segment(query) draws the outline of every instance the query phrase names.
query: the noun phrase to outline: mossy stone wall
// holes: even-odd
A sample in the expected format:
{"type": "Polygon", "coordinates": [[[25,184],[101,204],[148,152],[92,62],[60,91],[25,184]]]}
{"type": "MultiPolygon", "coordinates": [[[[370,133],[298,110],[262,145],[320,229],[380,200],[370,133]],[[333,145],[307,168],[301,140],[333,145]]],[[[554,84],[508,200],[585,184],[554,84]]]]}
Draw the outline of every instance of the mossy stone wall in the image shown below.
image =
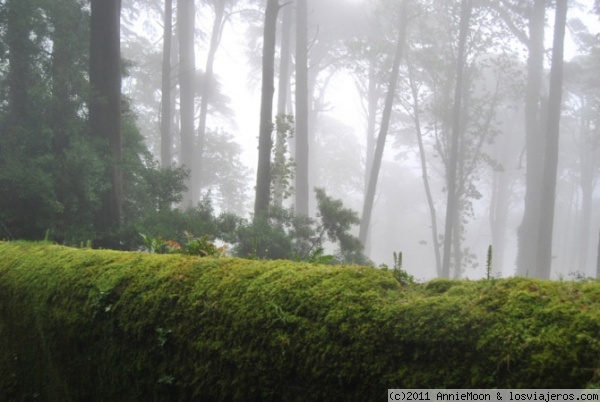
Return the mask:
{"type": "Polygon", "coordinates": [[[435,280],[425,284],[401,285],[389,271],[357,266],[321,266],[285,261],[260,261],[74,249],[46,244],[0,243],[0,401],[231,401],[385,401],[387,388],[584,388],[600,381],[600,282],[556,282],[519,278],[489,281],[457,281],[435,280]]]}

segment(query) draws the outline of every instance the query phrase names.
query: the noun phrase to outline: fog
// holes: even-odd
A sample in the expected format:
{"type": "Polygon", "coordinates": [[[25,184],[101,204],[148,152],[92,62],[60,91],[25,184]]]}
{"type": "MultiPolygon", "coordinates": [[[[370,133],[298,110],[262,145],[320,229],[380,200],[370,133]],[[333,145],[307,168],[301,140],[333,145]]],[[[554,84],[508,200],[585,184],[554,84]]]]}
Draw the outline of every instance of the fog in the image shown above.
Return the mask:
{"type": "MultiPolygon", "coordinates": [[[[522,41],[530,35],[526,7],[517,2],[473,2],[466,43],[462,104],[459,155],[458,225],[453,234],[460,239],[453,246],[461,250],[461,269],[452,268],[452,277],[485,278],[488,245],[493,246],[493,275],[506,277],[515,274],[519,243],[517,235],[525,209],[527,157],[525,104],[526,100],[528,49],[522,41]]],[[[415,123],[418,117],[438,233],[438,248],[442,251],[447,199],[447,170],[456,70],[460,16],[460,2],[411,1],[408,7],[407,33],[375,197],[373,213],[365,249],[372,261],[393,265],[392,252],[403,252],[403,268],[419,279],[437,276],[431,216],[425,191],[415,123]],[[416,90],[418,110],[411,89],[411,79],[416,90]]],[[[309,188],[321,187],[361,214],[366,184],[366,165],[380,129],[401,13],[400,1],[308,1],[309,115],[309,188]],[[369,118],[376,124],[369,128],[369,118]]],[[[595,276],[600,213],[597,187],[598,163],[598,63],[597,20],[590,1],[571,5],[568,16],[565,57],[551,277],[595,276]],[[593,176],[586,185],[584,175],[593,176]]],[[[263,18],[263,2],[225,1],[227,18],[213,69],[228,112],[209,114],[208,127],[228,131],[243,148],[240,159],[251,171],[243,214],[251,214],[256,168],[261,92],[260,68],[263,18]]],[[[140,59],[135,41],[141,37],[156,50],[162,39],[158,14],[137,7],[135,18],[124,1],[125,26],[136,33],[122,39],[123,55],[141,68],[160,68],[140,59]]],[[[157,152],[160,143],[155,105],[146,105],[142,95],[160,91],[132,73],[126,88],[146,121],[143,131],[150,148],[157,152]]],[[[203,71],[214,13],[211,2],[197,2],[196,69],[203,71]]],[[[548,95],[555,9],[550,4],[545,9],[543,66],[538,108],[543,108],[548,95]]],[[[287,112],[294,115],[295,75],[291,68],[287,112]]],[[[280,60],[282,23],[280,18],[277,35],[276,77],[280,60]]],[[[538,135],[544,137],[544,115],[540,113],[538,135]]],[[[310,214],[315,214],[314,198],[311,194],[310,214]]],[[[296,3],[282,5],[295,13],[296,3]]],[[[293,206],[294,198],[284,201],[293,206]]]]}
{"type": "Polygon", "coordinates": [[[22,7],[0,0],[7,13],[0,13],[0,171],[0,238],[49,239],[68,245],[96,241],[98,247],[140,249],[140,233],[181,241],[191,231],[207,235],[244,257],[293,258],[314,262],[331,253],[336,262],[381,264],[402,269],[421,281],[435,277],[472,278],[523,276],[576,279],[600,276],[600,192],[597,185],[600,172],[600,10],[597,1],[381,0],[134,0],[110,3],[71,1],[62,5],[31,2],[22,7]]]}

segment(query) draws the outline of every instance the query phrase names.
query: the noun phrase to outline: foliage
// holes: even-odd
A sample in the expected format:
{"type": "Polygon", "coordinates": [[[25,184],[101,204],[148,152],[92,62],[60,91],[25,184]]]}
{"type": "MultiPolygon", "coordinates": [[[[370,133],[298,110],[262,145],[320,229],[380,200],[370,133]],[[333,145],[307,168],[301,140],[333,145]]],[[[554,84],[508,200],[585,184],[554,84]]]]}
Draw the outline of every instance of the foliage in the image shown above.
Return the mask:
{"type": "Polygon", "coordinates": [[[210,192],[215,203],[221,210],[242,215],[247,211],[246,205],[248,185],[251,181],[251,172],[243,163],[241,159],[242,149],[241,145],[236,142],[231,134],[221,130],[209,130],[206,134],[202,163],[203,167],[202,176],[203,180],[202,185],[204,192],[210,192]]]}
{"type": "Polygon", "coordinates": [[[329,400],[376,401],[384,388],[584,388],[598,381],[594,368],[600,364],[600,290],[598,281],[556,282],[519,278],[472,282],[444,280],[401,286],[389,271],[357,266],[329,266],[283,261],[260,261],[74,249],[43,244],[15,242],[0,244],[0,337],[4,342],[0,354],[0,400],[29,400],[35,392],[40,400],[93,401],[288,400],[317,401],[329,400]]]}
{"type": "MultiPolygon", "coordinates": [[[[15,238],[28,239],[41,239],[49,232],[49,238],[60,243],[76,245],[96,238],[94,220],[100,206],[100,201],[109,184],[103,172],[109,161],[98,150],[98,141],[90,137],[87,100],[89,96],[88,68],[89,64],[89,8],[80,0],[66,0],[60,2],[9,1],[0,13],[0,44],[12,47],[9,53],[0,55],[0,124],[2,131],[0,138],[0,186],[3,190],[0,199],[0,220],[5,231],[15,238]]],[[[160,170],[145,146],[128,99],[123,98],[122,106],[124,197],[124,232],[150,215],[170,209],[180,198],[186,172],[179,168],[160,170]]]]}
{"type": "Polygon", "coordinates": [[[169,208],[156,211],[151,210],[139,218],[130,223],[121,233],[121,240],[125,249],[134,250],[144,247],[147,251],[153,251],[155,247],[150,247],[143,241],[144,237],[157,240],[161,238],[163,242],[169,240],[181,245],[187,243],[191,238],[187,235],[192,233],[200,238],[204,236],[220,239],[228,243],[234,243],[236,238],[235,233],[243,220],[234,214],[224,213],[216,216],[210,194],[206,194],[200,202],[194,207],[183,210],[169,208]],[[140,236],[142,232],[144,236],[140,236]]]}
{"type": "Polygon", "coordinates": [[[362,246],[357,238],[350,233],[351,227],[359,222],[357,214],[353,211],[344,207],[342,201],[328,197],[324,189],[315,189],[317,197],[317,219],[297,215],[292,207],[287,209],[271,206],[268,219],[258,219],[240,226],[235,248],[236,255],[243,257],[253,257],[275,259],[289,259],[326,262],[335,262],[368,265],[370,261],[362,254],[362,246]],[[323,253],[326,240],[338,246],[338,250],[334,258],[323,253]]]}
{"type": "MultiPolygon", "coordinates": [[[[392,272],[395,279],[400,283],[404,285],[415,284],[416,282],[413,276],[403,269],[403,256],[402,252],[397,252],[399,253],[394,252],[393,254],[394,264],[392,272]]],[[[382,264],[378,267],[384,270],[388,270],[388,266],[386,264],[382,264]]]]}
{"type": "Polygon", "coordinates": [[[174,253],[204,257],[219,257],[224,255],[227,247],[217,247],[212,240],[210,236],[206,235],[200,237],[196,237],[189,232],[185,231],[186,242],[182,245],[176,241],[172,240],[164,240],[163,238],[159,237],[154,238],[140,233],[144,243],[144,250],[153,253],[161,254],[174,253]]]}

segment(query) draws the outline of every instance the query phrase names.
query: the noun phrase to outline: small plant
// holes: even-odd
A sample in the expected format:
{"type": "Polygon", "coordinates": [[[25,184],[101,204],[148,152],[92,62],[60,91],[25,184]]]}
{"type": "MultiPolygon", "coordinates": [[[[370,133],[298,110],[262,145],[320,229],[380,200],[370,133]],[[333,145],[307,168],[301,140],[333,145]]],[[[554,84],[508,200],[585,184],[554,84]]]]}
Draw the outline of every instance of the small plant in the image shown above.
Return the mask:
{"type": "Polygon", "coordinates": [[[403,258],[403,256],[402,252],[397,252],[399,253],[393,252],[394,266],[394,270],[402,270],[403,258]]]}
{"type": "Polygon", "coordinates": [[[144,246],[144,250],[150,253],[164,254],[170,252],[169,247],[167,241],[166,241],[160,237],[153,237],[145,235],[146,234],[139,233],[143,240],[144,246]]]}
{"type": "Polygon", "coordinates": [[[184,234],[187,238],[187,242],[181,250],[183,254],[200,256],[204,257],[208,256],[215,257],[219,257],[225,255],[226,247],[217,247],[209,236],[206,235],[199,238],[194,237],[191,233],[186,231],[184,234]]]}
{"type": "Polygon", "coordinates": [[[493,279],[492,278],[492,266],[493,252],[492,245],[489,245],[487,253],[486,272],[487,280],[493,279]]]}
{"type": "Polygon", "coordinates": [[[314,264],[329,264],[333,262],[335,258],[333,255],[331,255],[325,254],[324,248],[320,247],[315,250],[309,253],[309,254],[306,259],[306,261],[307,261],[314,264]]]}
{"type": "Polygon", "coordinates": [[[160,347],[164,346],[168,340],[169,336],[172,332],[170,329],[161,328],[157,328],[156,331],[158,335],[158,343],[160,347]]]}
{"type": "Polygon", "coordinates": [[[403,256],[402,252],[397,252],[399,253],[394,252],[393,255],[394,261],[393,274],[396,279],[399,282],[403,284],[411,284],[415,283],[414,277],[404,270],[402,268],[403,260],[403,256]]]}

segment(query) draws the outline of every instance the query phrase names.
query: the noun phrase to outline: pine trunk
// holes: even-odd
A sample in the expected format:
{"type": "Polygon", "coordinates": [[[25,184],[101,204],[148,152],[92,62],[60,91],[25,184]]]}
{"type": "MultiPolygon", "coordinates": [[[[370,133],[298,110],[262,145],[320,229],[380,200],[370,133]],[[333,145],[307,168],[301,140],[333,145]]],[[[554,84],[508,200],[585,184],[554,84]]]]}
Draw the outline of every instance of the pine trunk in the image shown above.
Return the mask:
{"type": "Polygon", "coordinates": [[[208,108],[213,92],[212,86],[214,73],[213,68],[215,58],[220,42],[223,25],[224,13],[226,0],[217,0],[214,5],[215,11],[215,18],[213,22],[209,51],[208,52],[202,88],[202,96],[200,106],[200,113],[198,131],[198,141],[195,154],[195,163],[194,167],[195,173],[195,180],[192,184],[192,189],[194,196],[199,198],[203,181],[205,181],[202,163],[203,159],[206,131],[206,124],[208,112],[208,108]]]}
{"type": "Polygon", "coordinates": [[[542,195],[540,209],[540,222],[537,255],[536,276],[547,280],[551,273],[553,232],[558,160],[560,124],[562,97],[562,88],[564,45],[566,18],[568,7],[567,0],[557,0],[551,70],[550,75],[550,85],[548,107],[548,115],[542,189],[542,195]]]}
{"type": "Polygon", "coordinates": [[[178,0],[177,15],[179,50],[180,59],[179,64],[180,108],[181,130],[180,128],[181,149],[180,153],[181,157],[180,163],[191,171],[186,184],[187,189],[183,196],[182,203],[183,208],[193,207],[198,200],[193,193],[192,183],[196,180],[194,169],[194,151],[195,147],[194,118],[194,111],[195,91],[194,87],[195,71],[194,30],[195,12],[194,0],[178,0]]]}
{"type": "Polygon", "coordinates": [[[254,212],[254,220],[261,219],[268,215],[270,199],[271,171],[271,165],[272,135],[273,127],[272,116],[274,89],[274,72],[277,18],[280,7],[277,0],[268,0],[265,12],[265,16],[263,37],[262,86],[260,119],[259,140],[259,150],[257,172],[257,179],[254,212]]]}
{"type": "Polygon", "coordinates": [[[430,185],[427,164],[420,119],[420,111],[418,91],[414,78],[412,64],[407,56],[407,62],[409,74],[409,79],[413,101],[413,115],[415,127],[415,132],[419,149],[419,153],[421,165],[421,170],[423,183],[427,199],[430,215],[432,234],[432,244],[434,251],[437,275],[441,277],[442,269],[441,256],[438,236],[437,215],[430,185]]]}
{"type": "Polygon", "coordinates": [[[525,99],[526,158],[526,189],[523,218],[518,235],[517,276],[528,276],[534,273],[536,265],[536,248],[538,241],[540,214],[539,209],[541,198],[541,183],[544,146],[541,125],[541,93],[543,74],[544,50],[544,31],[545,11],[547,0],[535,0],[529,21],[529,33],[527,69],[527,85],[525,99]]]}
{"type": "Polygon", "coordinates": [[[371,172],[368,183],[363,206],[362,217],[359,230],[359,239],[364,247],[367,241],[367,235],[369,230],[375,195],[379,173],[382,161],[383,153],[391,118],[392,109],[394,101],[400,66],[405,40],[407,20],[407,8],[408,0],[404,0],[401,7],[401,11],[398,36],[392,70],[382,117],[382,121],[376,145],[371,172]]]}
{"type": "Polygon", "coordinates": [[[120,18],[121,4],[120,0],[91,0],[90,65],[90,86],[91,94],[89,112],[89,119],[91,134],[101,145],[101,153],[107,162],[107,171],[110,187],[103,197],[101,210],[97,217],[96,228],[101,238],[99,246],[116,248],[119,242],[114,237],[122,222],[123,184],[121,165],[122,161],[121,118],[121,75],[120,52],[120,18]]]}
{"type": "Polygon", "coordinates": [[[296,17],[296,86],[295,94],[296,108],[296,114],[295,118],[296,128],[295,139],[296,137],[295,160],[296,164],[295,211],[297,215],[305,216],[309,216],[309,158],[308,93],[308,65],[307,20],[308,16],[307,7],[307,0],[297,0],[296,17]]]}
{"type": "MultiPolygon", "coordinates": [[[[282,123],[286,120],[290,79],[291,39],[292,7],[289,5],[283,8],[281,27],[280,64],[279,69],[278,90],[277,115],[282,123]]],[[[274,155],[274,162],[275,166],[280,167],[285,164],[286,143],[287,144],[286,130],[282,127],[278,127],[274,155]]],[[[273,204],[278,207],[282,208],[285,188],[284,178],[282,172],[276,171],[273,180],[273,204]]]]}
{"type": "MultiPolygon", "coordinates": [[[[452,135],[447,170],[447,201],[445,227],[443,256],[442,265],[442,277],[448,278],[450,274],[451,257],[451,253],[453,242],[453,234],[458,233],[456,230],[458,212],[458,191],[457,187],[458,169],[459,140],[461,136],[461,120],[462,108],[461,104],[463,97],[463,81],[466,47],[466,41],[469,29],[471,13],[471,0],[462,0],[461,5],[461,12],[459,38],[459,44],[457,64],[457,73],[453,111],[452,135]]],[[[460,271],[461,266],[455,266],[456,273],[460,271]]],[[[460,250],[455,250],[455,253],[460,254],[460,250]]],[[[456,261],[460,260],[457,255],[456,261]]]]}
{"type": "Polygon", "coordinates": [[[172,161],[171,155],[172,151],[171,114],[171,77],[172,73],[171,68],[172,25],[172,0],[165,0],[164,17],[162,67],[161,100],[161,164],[162,168],[170,168],[172,161]]]}

